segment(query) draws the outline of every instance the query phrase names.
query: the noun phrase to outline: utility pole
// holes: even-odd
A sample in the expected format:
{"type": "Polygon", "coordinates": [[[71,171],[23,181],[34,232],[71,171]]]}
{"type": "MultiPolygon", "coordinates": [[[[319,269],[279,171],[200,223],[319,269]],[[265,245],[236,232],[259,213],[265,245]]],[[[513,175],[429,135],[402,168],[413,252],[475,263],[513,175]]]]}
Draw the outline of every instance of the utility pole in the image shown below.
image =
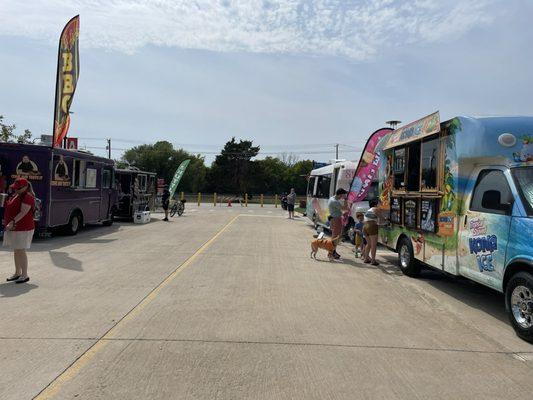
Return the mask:
{"type": "Polygon", "coordinates": [[[336,144],[335,147],[336,156],[335,159],[338,160],[339,158],[339,144],[336,144]]]}
{"type": "Polygon", "coordinates": [[[109,139],[111,138],[107,139],[107,144],[106,148],[108,151],[108,158],[111,159],[111,139],[109,139]]]}

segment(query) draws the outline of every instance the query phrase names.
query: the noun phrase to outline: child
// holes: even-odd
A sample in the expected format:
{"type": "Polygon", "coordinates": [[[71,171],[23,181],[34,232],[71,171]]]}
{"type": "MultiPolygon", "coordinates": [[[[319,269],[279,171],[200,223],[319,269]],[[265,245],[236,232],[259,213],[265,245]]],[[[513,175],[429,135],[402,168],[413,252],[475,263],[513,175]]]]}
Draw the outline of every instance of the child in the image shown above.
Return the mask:
{"type": "Polygon", "coordinates": [[[364,248],[366,244],[366,239],[364,238],[363,229],[364,224],[363,222],[364,218],[364,214],[360,212],[356,213],[356,217],[358,221],[355,225],[355,255],[356,259],[359,255],[359,251],[362,257],[363,253],[364,255],[364,248]]]}

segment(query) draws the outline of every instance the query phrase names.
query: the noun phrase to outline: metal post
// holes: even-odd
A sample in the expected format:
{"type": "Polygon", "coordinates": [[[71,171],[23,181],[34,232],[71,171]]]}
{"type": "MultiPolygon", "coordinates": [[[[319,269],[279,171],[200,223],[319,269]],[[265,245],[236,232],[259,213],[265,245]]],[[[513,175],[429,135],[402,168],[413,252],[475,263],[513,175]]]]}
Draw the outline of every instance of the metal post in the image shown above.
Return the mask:
{"type": "Polygon", "coordinates": [[[217,192],[213,193],[213,202],[215,208],[217,204],[217,193],[215,193],[217,192]]]}
{"type": "Polygon", "coordinates": [[[246,192],[245,197],[245,207],[248,207],[248,195],[246,192]]]}
{"type": "Polygon", "coordinates": [[[336,144],[335,147],[336,155],[335,159],[338,160],[339,158],[339,144],[336,144]]]}
{"type": "Polygon", "coordinates": [[[199,208],[201,201],[201,194],[202,193],[198,192],[198,201],[197,203],[199,208]]]}
{"type": "Polygon", "coordinates": [[[109,139],[111,138],[107,139],[107,143],[108,143],[107,147],[108,151],[108,158],[111,159],[111,139],[109,139]]]}
{"type": "Polygon", "coordinates": [[[275,197],[275,201],[274,205],[275,203],[275,208],[279,207],[278,206],[277,202],[278,204],[278,196],[276,193],[275,197]]]}
{"type": "Polygon", "coordinates": [[[262,208],[264,204],[264,196],[262,193],[260,196],[260,202],[262,208]]]}

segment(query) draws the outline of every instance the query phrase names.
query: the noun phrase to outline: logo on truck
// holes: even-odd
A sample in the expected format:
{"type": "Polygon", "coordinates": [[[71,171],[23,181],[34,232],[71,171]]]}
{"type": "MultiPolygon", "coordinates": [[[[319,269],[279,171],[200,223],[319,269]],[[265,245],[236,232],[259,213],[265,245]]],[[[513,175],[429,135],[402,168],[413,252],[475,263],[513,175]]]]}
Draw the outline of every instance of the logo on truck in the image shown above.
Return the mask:
{"type": "Polygon", "coordinates": [[[477,237],[469,238],[469,244],[470,254],[474,254],[476,257],[478,267],[480,272],[487,271],[494,271],[493,258],[493,253],[498,249],[497,236],[495,235],[486,235],[477,237]]]}

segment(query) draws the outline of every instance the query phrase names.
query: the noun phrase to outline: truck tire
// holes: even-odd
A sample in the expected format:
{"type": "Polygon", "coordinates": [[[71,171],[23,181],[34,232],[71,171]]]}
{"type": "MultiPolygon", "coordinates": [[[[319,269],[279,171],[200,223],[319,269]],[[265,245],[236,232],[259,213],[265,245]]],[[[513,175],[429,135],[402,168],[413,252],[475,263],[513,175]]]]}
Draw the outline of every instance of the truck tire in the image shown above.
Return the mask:
{"type": "Polygon", "coordinates": [[[416,277],[420,275],[421,270],[421,266],[419,262],[415,259],[414,254],[413,248],[410,240],[406,237],[402,237],[398,244],[398,254],[399,266],[403,274],[412,277],[416,277]]]}
{"type": "Polygon", "coordinates": [[[509,315],[510,321],[517,335],[524,340],[533,343],[533,274],[526,272],[519,272],[510,278],[506,288],[505,295],[507,308],[509,315]]]}
{"type": "Polygon", "coordinates": [[[73,212],[69,220],[69,222],[65,227],[65,233],[68,235],[76,235],[81,227],[82,225],[82,217],[80,212],[73,212]]]}

